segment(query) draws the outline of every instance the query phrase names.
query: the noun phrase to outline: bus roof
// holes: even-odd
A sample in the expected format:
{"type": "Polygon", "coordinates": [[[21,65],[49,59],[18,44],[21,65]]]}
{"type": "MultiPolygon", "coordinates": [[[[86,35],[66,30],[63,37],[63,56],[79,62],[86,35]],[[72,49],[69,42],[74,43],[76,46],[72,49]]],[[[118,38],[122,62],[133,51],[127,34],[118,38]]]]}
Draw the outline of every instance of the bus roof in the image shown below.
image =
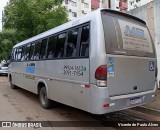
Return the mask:
{"type": "Polygon", "coordinates": [[[24,45],[28,43],[31,43],[40,39],[44,38],[53,34],[67,29],[73,27],[84,23],[87,22],[91,21],[91,20],[96,18],[96,16],[100,15],[100,12],[103,11],[111,13],[125,16],[129,18],[136,19],[136,20],[145,24],[147,24],[144,21],[134,16],[127,14],[117,11],[108,9],[98,9],[94,11],[81,17],[66,23],[51,29],[35,36],[21,42],[15,45],[13,48],[17,48],[16,47],[24,45]]]}

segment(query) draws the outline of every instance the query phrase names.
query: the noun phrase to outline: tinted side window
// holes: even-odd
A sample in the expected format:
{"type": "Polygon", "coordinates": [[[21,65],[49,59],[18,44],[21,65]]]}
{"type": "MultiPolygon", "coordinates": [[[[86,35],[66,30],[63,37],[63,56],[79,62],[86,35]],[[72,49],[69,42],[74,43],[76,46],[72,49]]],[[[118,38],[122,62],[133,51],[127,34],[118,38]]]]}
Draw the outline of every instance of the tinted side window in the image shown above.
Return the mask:
{"type": "Polygon", "coordinates": [[[12,49],[12,55],[11,60],[14,61],[14,57],[15,49],[12,49]]]}
{"type": "Polygon", "coordinates": [[[30,47],[30,53],[29,58],[30,60],[34,60],[34,53],[35,43],[32,43],[30,47]]]}
{"type": "Polygon", "coordinates": [[[18,49],[20,48],[16,48],[15,55],[15,61],[17,61],[18,49]]]}
{"type": "Polygon", "coordinates": [[[23,46],[22,49],[21,57],[21,61],[24,61],[25,59],[25,54],[26,46],[23,46]]]}
{"type": "Polygon", "coordinates": [[[49,59],[51,59],[55,57],[55,53],[57,41],[57,36],[52,36],[51,38],[50,36],[48,43],[47,54],[46,58],[49,59]]]}
{"type": "Polygon", "coordinates": [[[18,48],[15,48],[14,53],[14,61],[17,61],[17,54],[18,48]]]}
{"type": "Polygon", "coordinates": [[[45,59],[46,53],[47,40],[48,39],[43,39],[41,45],[40,58],[41,59],[45,59]]]}
{"type": "Polygon", "coordinates": [[[40,57],[40,53],[41,41],[37,41],[39,42],[35,43],[35,47],[34,56],[34,60],[38,60],[40,57]]]}
{"type": "Polygon", "coordinates": [[[61,58],[59,57],[64,57],[64,47],[65,45],[66,33],[61,33],[63,34],[58,35],[57,41],[56,52],[56,57],[61,58]]]}
{"type": "Polygon", "coordinates": [[[89,55],[89,26],[84,26],[82,29],[81,42],[80,52],[80,56],[83,56],[88,57],[89,55]]]}
{"type": "Polygon", "coordinates": [[[17,55],[16,53],[17,57],[17,61],[20,61],[21,60],[22,48],[23,47],[19,47],[17,51],[17,55]]]}
{"type": "Polygon", "coordinates": [[[66,57],[76,57],[76,53],[77,53],[76,49],[77,45],[78,31],[78,29],[72,29],[74,30],[69,30],[68,34],[67,47],[66,53],[66,57]]]}
{"type": "Polygon", "coordinates": [[[30,50],[30,45],[29,43],[26,47],[25,58],[25,60],[29,60],[30,50]]]}

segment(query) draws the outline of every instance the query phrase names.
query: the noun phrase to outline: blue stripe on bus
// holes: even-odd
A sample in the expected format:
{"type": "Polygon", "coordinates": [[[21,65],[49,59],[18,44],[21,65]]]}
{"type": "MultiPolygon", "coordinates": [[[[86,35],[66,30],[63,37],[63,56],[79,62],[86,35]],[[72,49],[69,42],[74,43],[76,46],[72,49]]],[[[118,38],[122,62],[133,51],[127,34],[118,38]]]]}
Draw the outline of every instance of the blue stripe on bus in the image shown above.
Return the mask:
{"type": "Polygon", "coordinates": [[[35,73],[35,66],[27,66],[26,68],[26,72],[29,73],[35,73]]]}

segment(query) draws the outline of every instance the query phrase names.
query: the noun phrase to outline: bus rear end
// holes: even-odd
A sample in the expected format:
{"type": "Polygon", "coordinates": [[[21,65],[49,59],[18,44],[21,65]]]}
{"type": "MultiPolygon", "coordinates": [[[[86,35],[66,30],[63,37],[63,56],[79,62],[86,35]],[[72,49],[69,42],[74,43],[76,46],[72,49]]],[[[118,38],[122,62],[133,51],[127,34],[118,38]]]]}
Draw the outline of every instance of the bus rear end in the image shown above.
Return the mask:
{"type": "Polygon", "coordinates": [[[157,69],[156,62],[155,48],[148,29],[145,23],[141,20],[132,16],[125,14],[116,13],[104,10],[102,10],[101,13],[104,35],[105,46],[106,54],[106,58],[104,59],[106,63],[99,66],[95,71],[95,77],[96,81],[95,85],[99,90],[99,94],[102,94],[98,97],[103,97],[101,103],[101,109],[97,109],[96,113],[101,113],[101,114],[120,110],[137,106],[153,101],[155,98],[156,85],[155,85],[157,69]]]}

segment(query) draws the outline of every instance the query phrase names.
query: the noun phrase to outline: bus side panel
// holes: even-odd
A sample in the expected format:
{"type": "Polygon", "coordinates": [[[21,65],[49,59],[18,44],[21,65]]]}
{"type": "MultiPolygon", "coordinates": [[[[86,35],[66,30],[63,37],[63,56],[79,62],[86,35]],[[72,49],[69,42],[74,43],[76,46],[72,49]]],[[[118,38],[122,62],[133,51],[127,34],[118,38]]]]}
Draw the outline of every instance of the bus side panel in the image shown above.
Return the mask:
{"type": "Polygon", "coordinates": [[[36,72],[36,68],[34,66],[30,66],[30,65],[34,65],[37,64],[35,63],[40,61],[38,61],[28,61],[30,62],[25,62],[24,67],[24,81],[23,81],[25,85],[25,88],[28,88],[26,89],[32,92],[37,94],[38,90],[37,92],[37,87],[36,84],[37,86],[36,78],[37,80],[36,72]]]}
{"type": "Polygon", "coordinates": [[[12,82],[15,86],[15,79],[16,73],[14,72],[11,73],[10,71],[12,78],[12,82]]]}
{"type": "MultiPolygon", "coordinates": [[[[27,73],[26,70],[27,64],[31,63],[29,62],[30,63],[24,62],[20,62],[22,63],[16,62],[12,62],[10,65],[9,70],[12,76],[13,84],[17,85],[19,87],[32,92],[35,93],[36,93],[36,88],[37,90],[35,79],[35,77],[33,73],[31,74],[32,73],[27,73]]],[[[35,62],[34,60],[33,62],[35,62]]]]}
{"type": "Polygon", "coordinates": [[[85,85],[89,85],[89,58],[84,58],[86,59],[74,59],[54,60],[50,60],[45,62],[43,61],[36,64],[36,69],[39,71],[35,74],[38,75],[43,73],[44,78],[46,76],[51,80],[44,80],[47,82],[48,90],[48,98],[74,107],[82,109],[87,111],[88,110],[89,100],[89,88],[85,88],[85,85]],[[54,65],[54,69],[53,67],[54,65]],[[44,68],[45,66],[45,70],[44,68]]]}
{"type": "Polygon", "coordinates": [[[24,82],[23,84],[24,80],[24,68],[23,70],[24,66],[24,62],[18,63],[20,62],[12,62],[12,67],[11,65],[10,70],[12,74],[13,84],[17,85],[19,87],[26,89],[24,82]]]}
{"type": "Polygon", "coordinates": [[[11,63],[10,63],[8,67],[9,73],[10,75],[11,73],[12,83],[15,84],[15,72],[13,72],[13,70],[14,62],[13,62],[11,63]]]}

